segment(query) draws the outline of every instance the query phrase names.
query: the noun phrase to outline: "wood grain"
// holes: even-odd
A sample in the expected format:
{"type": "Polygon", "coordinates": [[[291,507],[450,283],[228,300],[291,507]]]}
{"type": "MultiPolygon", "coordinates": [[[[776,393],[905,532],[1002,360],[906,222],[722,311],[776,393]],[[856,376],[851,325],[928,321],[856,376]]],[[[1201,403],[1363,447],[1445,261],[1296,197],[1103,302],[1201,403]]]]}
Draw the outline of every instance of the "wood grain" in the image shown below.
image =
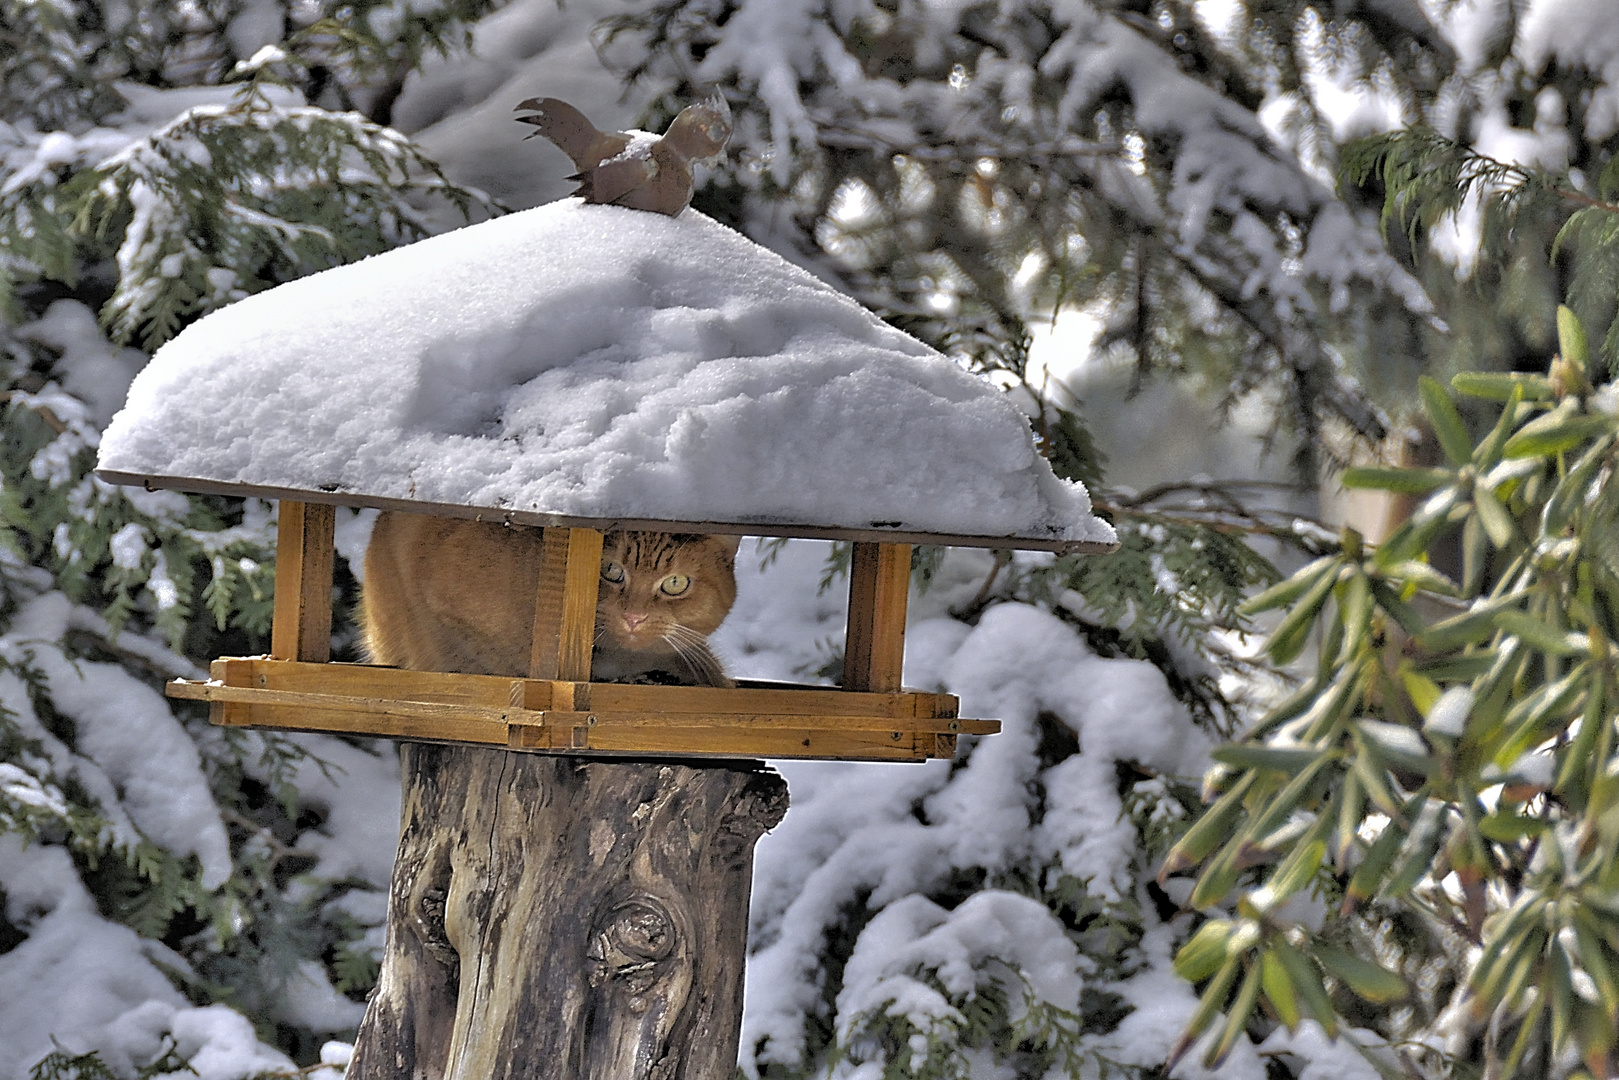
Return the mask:
{"type": "Polygon", "coordinates": [[[786,784],[756,763],[732,766],[588,762],[460,747],[406,745],[401,750],[404,791],[401,837],[389,902],[387,939],[377,990],[368,1005],[347,1074],[350,1080],[726,1080],[736,1071],[754,843],[785,813],[786,784]]]}
{"type": "Polygon", "coordinates": [[[323,662],[330,657],[334,555],[335,506],[283,500],[278,509],[277,553],[271,652],[277,659],[323,662]]]}
{"type": "Polygon", "coordinates": [[[530,669],[531,678],[589,681],[603,541],[603,533],[592,529],[545,528],[543,534],[541,569],[536,589],[535,616],[530,669]]]}
{"type": "Polygon", "coordinates": [[[222,725],[377,735],[394,738],[479,744],[546,753],[715,757],[804,757],[855,760],[918,760],[954,754],[956,736],[997,733],[998,721],[959,718],[956,697],[929,693],[860,693],[814,688],[711,688],[626,685],[410,671],[364,665],[303,663],[258,657],[215,660],[207,682],[176,680],[167,687],[169,696],[209,702],[211,722],[222,725]]]}
{"type": "Polygon", "coordinates": [[[910,572],[911,546],[904,544],[852,543],[849,576],[849,604],[842,686],[849,691],[892,692],[900,690],[904,650],[904,636],[910,572]]]}

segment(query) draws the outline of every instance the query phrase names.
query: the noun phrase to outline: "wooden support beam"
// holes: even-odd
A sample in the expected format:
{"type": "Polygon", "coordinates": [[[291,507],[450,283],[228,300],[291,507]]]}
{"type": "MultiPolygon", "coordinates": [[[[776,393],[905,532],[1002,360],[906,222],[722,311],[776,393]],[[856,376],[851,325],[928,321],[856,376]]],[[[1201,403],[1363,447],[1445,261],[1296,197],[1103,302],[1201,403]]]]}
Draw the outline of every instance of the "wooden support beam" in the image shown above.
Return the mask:
{"type": "Polygon", "coordinates": [[[271,655],[277,659],[322,663],[330,659],[335,521],[335,506],[282,500],[278,509],[277,559],[271,647],[271,655]]]}
{"type": "Polygon", "coordinates": [[[845,690],[868,692],[895,692],[901,688],[906,613],[910,571],[911,547],[907,544],[853,542],[851,551],[849,608],[842,683],[845,690]]]}
{"type": "Polygon", "coordinates": [[[543,530],[541,568],[536,588],[534,631],[529,674],[531,678],[583,682],[589,681],[603,538],[602,533],[594,529],[548,528],[543,530]]]}

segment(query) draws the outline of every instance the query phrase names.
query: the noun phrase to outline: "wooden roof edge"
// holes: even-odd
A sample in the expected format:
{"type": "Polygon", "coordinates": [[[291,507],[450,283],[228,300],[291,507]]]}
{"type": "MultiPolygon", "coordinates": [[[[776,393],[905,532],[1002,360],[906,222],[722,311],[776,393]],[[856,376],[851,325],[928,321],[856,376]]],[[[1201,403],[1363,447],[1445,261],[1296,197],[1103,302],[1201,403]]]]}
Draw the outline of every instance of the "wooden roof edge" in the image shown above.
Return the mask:
{"type": "Polygon", "coordinates": [[[490,507],[480,507],[378,496],[342,491],[315,491],[277,486],[96,469],[96,476],[111,484],[197,493],[273,499],[400,511],[540,527],[594,528],[604,532],[629,530],[802,538],[1048,551],[1060,554],[1106,554],[1118,549],[1117,543],[984,535],[935,533],[884,527],[848,528],[774,522],[698,522],[645,519],[588,518],[490,507]]]}

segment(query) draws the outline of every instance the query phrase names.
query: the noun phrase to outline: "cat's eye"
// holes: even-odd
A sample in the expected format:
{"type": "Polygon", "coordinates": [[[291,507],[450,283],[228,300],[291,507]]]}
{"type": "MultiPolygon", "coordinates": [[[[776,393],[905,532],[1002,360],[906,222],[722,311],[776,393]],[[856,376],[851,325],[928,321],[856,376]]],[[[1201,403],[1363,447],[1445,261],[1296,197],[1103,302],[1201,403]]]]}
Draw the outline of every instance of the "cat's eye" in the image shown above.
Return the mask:
{"type": "Polygon", "coordinates": [[[683,594],[689,589],[691,582],[690,577],[680,574],[673,574],[666,577],[660,585],[660,591],[669,596],[677,596],[683,594]]]}
{"type": "Polygon", "coordinates": [[[615,584],[622,584],[625,580],[625,572],[622,566],[615,562],[609,561],[602,566],[601,577],[608,582],[615,584]]]}

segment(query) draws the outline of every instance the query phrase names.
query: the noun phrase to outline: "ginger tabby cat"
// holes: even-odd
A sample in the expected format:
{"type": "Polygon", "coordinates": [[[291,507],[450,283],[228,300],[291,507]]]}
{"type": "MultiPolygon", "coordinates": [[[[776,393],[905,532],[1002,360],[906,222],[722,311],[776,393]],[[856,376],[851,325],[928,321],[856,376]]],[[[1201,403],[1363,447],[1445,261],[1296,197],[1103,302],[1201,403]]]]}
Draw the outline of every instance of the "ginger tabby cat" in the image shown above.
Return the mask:
{"type": "MultiPolygon", "coordinates": [[[[539,529],[386,511],[378,517],[366,555],[360,620],[371,662],[409,669],[525,676],[529,667],[541,542],[539,529]]],[[[707,644],[707,636],[720,625],[735,599],[734,558],[739,538],[648,532],[619,532],[605,535],[592,659],[592,680],[668,681],[691,685],[732,686],[707,644]]]]}

